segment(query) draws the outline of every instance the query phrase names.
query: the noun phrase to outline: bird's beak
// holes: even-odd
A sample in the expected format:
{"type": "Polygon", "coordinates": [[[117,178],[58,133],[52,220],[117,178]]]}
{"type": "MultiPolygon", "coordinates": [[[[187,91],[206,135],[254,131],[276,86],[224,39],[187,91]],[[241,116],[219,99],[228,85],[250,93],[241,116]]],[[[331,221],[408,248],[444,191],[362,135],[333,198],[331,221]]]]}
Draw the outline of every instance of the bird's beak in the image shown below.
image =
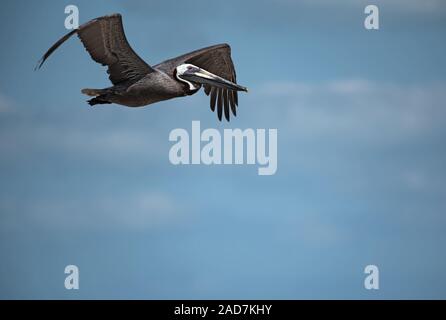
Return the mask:
{"type": "Polygon", "coordinates": [[[197,67],[187,71],[180,77],[184,78],[190,81],[202,84],[208,84],[212,86],[234,90],[239,91],[243,91],[247,92],[248,90],[247,88],[234,83],[216,75],[201,68],[197,67]]]}

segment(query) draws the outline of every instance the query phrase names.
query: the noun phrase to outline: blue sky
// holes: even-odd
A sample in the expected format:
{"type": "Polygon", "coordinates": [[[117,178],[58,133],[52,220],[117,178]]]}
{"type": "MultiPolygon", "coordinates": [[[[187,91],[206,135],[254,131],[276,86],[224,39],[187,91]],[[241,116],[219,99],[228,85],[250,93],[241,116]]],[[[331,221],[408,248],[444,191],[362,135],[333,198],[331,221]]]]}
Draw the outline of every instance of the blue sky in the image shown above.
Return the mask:
{"type": "Polygon", "coordinates": [[[77,1],[5,2],[0,13],[0,67],[0,297],[35,299],[112,298],[171,299],[218,298],[265,299],[351,298],[364,299],[415,298],[446,298],[446,259],[443,246],[446,240],[446,183],[444,142],[446,135],[446,44],[446,4],[436,0],[340,1],[335,5],[330,0],[279,1],[190,1],[179,4],[173,1],[77,1]],[[219,123],[208,107],[208,98],[202,93],[186,98],[162,102],[145,108],[132,109],[115,106],[89,107],[79,89],[109,86],[104,68],[92,62],[77,38],[66,42],[38,73],[33,71],[36,62],[49,46],[64,33],[64,7],[69,4],[78,4],[81,22],[112,12],[122,13],[127,36],[135,51],[150,64],[205,46],[223,42],[230,43],[239,83],[250,88],[249,94],[240,95],[238,117],[229,123],[219,123]],[[278,170],[274,176],[258,176],[254,166],[172,166],[169,161],[169,132],[176,127],[190,129],[192,120],[200,120],[202,128],[278,128],[278,170]],[[376,4],[380,7],[380,31],[366,31],[363,26],[365,5],[376,4]],[[367,264],[376,264],[380,271],[380,289],[374,292],[363,289],[364,269],[367,264]],[[71,263],[80,268],[80,291],[64,290],[64,268],[71,263]]]}

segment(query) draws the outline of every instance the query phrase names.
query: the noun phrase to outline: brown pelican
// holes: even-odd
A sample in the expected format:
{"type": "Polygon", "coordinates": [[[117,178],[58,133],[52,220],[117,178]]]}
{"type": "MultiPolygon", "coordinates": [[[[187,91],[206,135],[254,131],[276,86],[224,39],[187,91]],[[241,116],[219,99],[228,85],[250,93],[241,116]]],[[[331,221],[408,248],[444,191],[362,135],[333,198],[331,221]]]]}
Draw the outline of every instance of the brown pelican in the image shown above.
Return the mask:
{"type": "Polygon", "coordinates": [[[203,85],[206,95],[210,95],[210,107],[213,112],[216,105],[219,120],[221,121],[223,110],[226,120],[230,120],[230,109],[235,117],[238,104],[238,90],[247,92],[247,88],[236,84],[236,73],[231,57],[231,50],[229,44],[220,44],[197,50],[163,62],[154,66],[150,66],[135,53],[127,41],[122,24],[122,18],[120,14],[113,14],[94,19],[73,30],[61,38],[46,52],[37,65],[36,70],[40,68],[45,61],[59,46],[76,33],[93,60],[108,67],[107,73],[113,86],[102,89],[82,89],[82,93],[94,97],[87,102],[91,105],[114,103],[130,107],[139,107],[165,100],[195,94],[203,85]]]}

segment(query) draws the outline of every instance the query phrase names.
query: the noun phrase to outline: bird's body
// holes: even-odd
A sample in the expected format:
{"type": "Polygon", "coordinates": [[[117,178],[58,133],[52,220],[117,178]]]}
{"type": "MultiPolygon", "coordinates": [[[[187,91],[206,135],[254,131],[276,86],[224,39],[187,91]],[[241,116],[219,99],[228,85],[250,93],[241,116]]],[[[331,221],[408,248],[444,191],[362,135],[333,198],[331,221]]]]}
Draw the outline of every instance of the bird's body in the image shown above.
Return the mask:
{"type": "Polygon", "coordinates": [[[38,67],[40,68],[47,58],[64,42],[76,32],[94,61],[108,66],[109,79],[114,85],[104,89],[83,89],[82,93],[94,97],[88,101],[90,105],[114,103],[130,107],[139,107],[165,100],[194,94],[203,86],[206,94],[210,96],[210,107],[213,112],[217,106],[218,119],[221,120],[223,112],[228,122],[230,117],[230,109],[235,116],[238,103],[237,91],[248,91],[245,87],[237,85],[234,65],[231,58],[229,45],[221,44],[197,50],[163,62],[154,66],[150,66],[139,57],[132,49],[126,39],[123,28],[121,15],[115,14],[94,19],[88,22],[64,36],[49,49],[42,58],[38,67]]]}
{"type": "Polygon", "coordinates": [[[85,94],[96,97],[89,102],[93,105],[104,103],[114,103],[130,107],[140,107],[161,101],[183,96],[185,95],[184,85],[174,80],[168,75],[161,71],[156,70],[148,74],[141,79],[135,82],[128,82],[123,84],[119,84],[105,89],[84,89],[81,91],[85,94]]]}

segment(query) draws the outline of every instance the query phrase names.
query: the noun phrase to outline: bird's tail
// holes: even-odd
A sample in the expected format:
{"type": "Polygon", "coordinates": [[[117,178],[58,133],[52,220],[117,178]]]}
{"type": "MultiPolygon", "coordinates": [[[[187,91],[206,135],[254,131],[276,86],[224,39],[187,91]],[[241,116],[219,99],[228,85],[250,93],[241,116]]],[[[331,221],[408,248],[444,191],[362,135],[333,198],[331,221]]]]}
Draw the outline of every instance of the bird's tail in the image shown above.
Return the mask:
{"type": "Polygon", "coordinates": [[[110,97],[108,89],[92,89],[86,88],[81,90],[82,93],[86,95],[95,97],[87,101],[91,106],[99,104],[109,104],[113,103],[109,100],[110,97]]]}
{"type": "Polygon", "coordinates": [[[81,92],[86,95],[95,97],[100,95],[104,93],[104,89],[94,89],[84,88],[86,89],[82,89],[81,92]]]}
{"type": "Polygon", "coordinates": [[[93,106],[99,104],[109,104],[113,103],[109,101],[104,97],[106,96],[98,96],[96,97],[91,99],[87,101],[90,106],[93,106]]]}

